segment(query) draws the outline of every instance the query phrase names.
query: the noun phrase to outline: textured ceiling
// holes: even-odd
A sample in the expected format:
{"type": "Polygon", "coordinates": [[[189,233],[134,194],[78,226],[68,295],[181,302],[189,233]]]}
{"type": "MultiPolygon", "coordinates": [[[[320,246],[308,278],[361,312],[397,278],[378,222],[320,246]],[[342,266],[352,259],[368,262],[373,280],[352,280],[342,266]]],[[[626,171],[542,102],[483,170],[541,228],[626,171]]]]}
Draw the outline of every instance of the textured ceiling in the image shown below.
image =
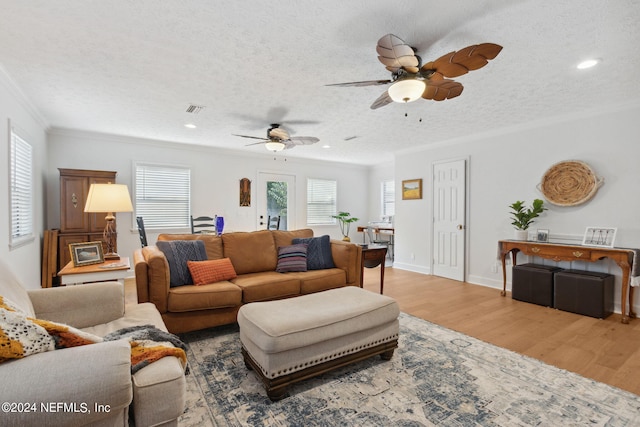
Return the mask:
{"type": "Polygon", "coordinates": [[[640,86],[636,80],[640,64],[640,2],[633,0],[600,1],[592,0],[532,1],[502,0],[469,1],[399,0],[300,0],[244,1],[194,0],[172,1],[142,0],[0,0],[0,64],[53,128],[67,128],[265,153],[264,146],[244,147],[252,141],[231,134],[264,136],[270,123],[279,122],[294,136],[316,136],[321,142],[288,150],[278,155],[372,165],[392,159],[393,153],[483,132],[633,103],[640,101],[640,86]],[[392,104],[374,111],[368,107],[387,87],[326,87],[330,84],[363,80],[388,79],[390,75],[376,57],[376,41],[387,32],[395,34],[415,48],[425,62],[472,44],[492,41],[505,47],[497,58],[483,68],[455,79],[466,87],[461,97],[441,102],[419,100],[408,105],[392,104]],[[580,71],[574,65],[590,56],[603,60],[596,68],[580,71]],[[190,103],[207,107],[196,115],[184,112],[190,103]],[[195,122],[197,129],[184,128],[186,122],[195,122]]]}

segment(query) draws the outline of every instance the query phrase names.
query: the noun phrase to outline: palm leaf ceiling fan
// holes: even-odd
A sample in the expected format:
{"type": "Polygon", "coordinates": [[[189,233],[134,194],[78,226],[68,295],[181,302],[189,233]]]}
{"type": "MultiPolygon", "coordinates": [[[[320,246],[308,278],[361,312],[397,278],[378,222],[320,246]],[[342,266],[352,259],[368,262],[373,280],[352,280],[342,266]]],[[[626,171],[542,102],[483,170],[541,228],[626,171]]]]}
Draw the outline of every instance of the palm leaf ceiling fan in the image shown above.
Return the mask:
{"type": "Polygon", "coordinates": [[[249,146],[261,144],[265,144],[266,149],[274,152],[293,148],[299,145],[310,145],[319,141],[319,139],[315,137],[304,136],[290,137],[289,133],[284,129],[280,127],[280,124],[274,122],[267,131],[267,138],[244,135],[232,134],[235,136],[260,140],[261,141],[245,145],[249,146]]]}
{"type": "Polygon", "coordinates": [[[463,85],[449,78],[463,75],[472,70],[476,70],[483,67],[500,53],[503,47],[492,43],[485,43],[469,46],[457,51],[451,52],[421,66],[421,58],[415,54],[415,49],[393,34],[388,34],[379,39],[377,46],[378,58],[392,74],[390,80],[375,80],[333,84],[327,86],[340,86],[344,87],[357,86],[383,85],[394,83],[379,98],[374,101],[370,108],[376,109],[393,102],[407,103],[421,98],[440,101],[457,97],[463,92],[463,85]]]}

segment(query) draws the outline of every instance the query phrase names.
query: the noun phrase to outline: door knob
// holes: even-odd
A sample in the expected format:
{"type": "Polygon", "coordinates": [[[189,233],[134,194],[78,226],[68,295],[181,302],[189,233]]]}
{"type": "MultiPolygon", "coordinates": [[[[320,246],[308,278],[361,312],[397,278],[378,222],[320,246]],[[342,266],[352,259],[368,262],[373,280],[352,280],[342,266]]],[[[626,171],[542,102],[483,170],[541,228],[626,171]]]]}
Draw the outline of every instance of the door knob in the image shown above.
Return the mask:
{"type": "Polygon", "coordinates": [[[458,231],[459,230],[463,230],[464,226],[460,224],[457,226],[458,231]]]}

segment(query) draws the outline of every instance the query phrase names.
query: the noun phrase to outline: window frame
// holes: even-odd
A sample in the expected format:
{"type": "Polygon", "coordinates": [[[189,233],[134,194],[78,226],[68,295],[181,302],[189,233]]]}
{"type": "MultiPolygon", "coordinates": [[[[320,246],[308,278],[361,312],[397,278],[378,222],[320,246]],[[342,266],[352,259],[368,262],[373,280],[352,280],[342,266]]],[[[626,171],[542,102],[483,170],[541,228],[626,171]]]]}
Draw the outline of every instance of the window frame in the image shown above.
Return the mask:
{"type": "Polygon", "coordinates": [[[34,161],[33,146],[29,143],[27,134],[9,122],[8,164],[9,188],[8,195],[9,201],[8,205],[9,213],[9,248],[14,249],[35,240],[34,227],[34,204],[33,200],[34,184],[34,161]],[[17,159],[23,159],[22,164],[16,164],[17,159]]]}
{"type": "Polygon", "coordinates": [[[395,180],[391,179],[381,181],[381,215],[384,217],[390,217],[395,216],[395,180]],[[387,209],[388,204],[393,206],[393,213],[388,213],[387,209]],[[387,199],[387,195],[391,195],[391,200],[387,199]]]}
{"type": "MultiPolygon", "coordinates": [[[[133,196],[134,204],[133,227],[137,228],[136,217],[143,216],[145,230],[159,231],[174,230],[191,230],[191,167],[181,165],[140,161],[133,161],[133,196]],[[160,194],[166,195],[166,183],[176,183],[176,178],[181,175],[186,175],[183,180],[177,181],[181,185],[186,185],[186,190],[181,194],[182,200],[174,198],[172,203],[167,203],[167,199],[154,199],[153,195],[160,194]],[[144,168],[149,173],[159,175],[158,182],[151,181],[150,195],[145,196],[144,189],[140,187],[140,172],[144,173],[144,168]],[[176,212],[169,217],[174,220],[167,222],[162,222],[162,218],[167,218],[166,212],[176,212]],[[161,187],[164,191],[153,194],[161,187]],[[144,206],[145,201],[149,205],[155,206],[144,206]]],[[[146,179],[150,178],[147,174],[146,179]]]]}
{"type": "MultiPolygon", "coordinates": [[[[337,180],[326,179],[322,178],[315,178],[307,177],[306,222],[307,226],[337,225],[337,220],[331,216],[337,214],[337,189],[338,185],[337,180]],[[328,195],[334,199],[324,203],[316,197],[312,199],[310,192],[314,183],[318,185],[322,183],[328,186],[330,185],[334,188],[327,189],[333,193],[328,195]],[[318,206],[322,206],[324,205],[328,206],[327,213],[326,212],[327,218],[324,220],[314,220],[325,215],[316,214],[310,217],[310,212],[319,210],[318,206]]],[[[318,190],[322,190],[322,188],[313,186],[318,190]]]]}

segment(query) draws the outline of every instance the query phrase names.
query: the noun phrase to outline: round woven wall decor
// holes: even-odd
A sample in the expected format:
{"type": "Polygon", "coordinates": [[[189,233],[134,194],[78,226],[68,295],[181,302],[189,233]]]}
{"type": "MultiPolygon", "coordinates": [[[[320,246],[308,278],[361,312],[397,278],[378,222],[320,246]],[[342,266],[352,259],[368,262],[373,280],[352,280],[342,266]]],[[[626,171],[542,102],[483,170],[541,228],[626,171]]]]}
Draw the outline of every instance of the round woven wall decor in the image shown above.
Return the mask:
{"type": "Polygon", "coordinates": [[[572,160],[557,163],[548,169],[539,185],[539,189],[547,200],[549,202],[555,205],[562,206],[573,206],[581,204],[591,199],[603,182],[603,178],[598,178],[590,166],[580,161],[572,160]]]}

